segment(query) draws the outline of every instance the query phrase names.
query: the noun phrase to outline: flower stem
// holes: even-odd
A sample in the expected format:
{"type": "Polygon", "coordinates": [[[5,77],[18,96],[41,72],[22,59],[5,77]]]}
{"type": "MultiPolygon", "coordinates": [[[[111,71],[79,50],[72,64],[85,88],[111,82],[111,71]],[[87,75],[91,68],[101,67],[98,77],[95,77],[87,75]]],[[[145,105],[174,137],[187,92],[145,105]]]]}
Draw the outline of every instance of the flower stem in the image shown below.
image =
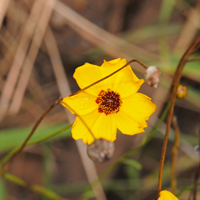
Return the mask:
{"type": "Polygon", "coordinates": [[[200,58],[195,58],[197,59],[188,59],[187,62],[189,62],[200,61],[200,58]]]}
{"type": "Polygon", "coordinates": [[[158,189],[158,198],[162,187],[162,174],[165,158],[168,140],[169,132],[173,115],[175,102],[176,98],[177,87],[178,87],[182,73],[184,67],[187,61],[189,56],[194,53],[194,49],[196,49],[196,47],[200,42],[200,36],[198,37],[197,37],[195,41],[191,44],[182,57],[181,60],[180,60],[173,78],[170,90],[170,95],[169,100],[171,100],[171,104],[167,120],[167,126],[165,135],[163,143],[162,153],[161,155],[159,172],[158,189]]]}
{"type": "Polygon", "coordinates": [[[34,185],[28,183],[21,179],[11,174],[7,173],[6,173],[2,176],[6,179],[16,184],[24,187],[30,189],[35,192],[43,195],[52,199],[61,200],[68,200],[68,199],[60,197],[59,195],[48,189],[39,185],[35,184],[32,184],[34,185]]]}
{"type": "MultiPolygon", "coordinates": [[[[38,139],[36,139],[32,141],[28,141],[25,146],[26,146],[38,143],[46,140],[61,133],[62,132],[63,132],[70,129],[72,125],[71,124],[59,130],[48,135],[38,139]]],[[[2,165],[19,150],[21,146],[20,145],[16,147],[3,157],[0,161],[0,169],[2,165]]]]}
{"type": "Polygon", "coordinates": [[[19,149],[9,161],[5,164],[3,168],[0,172],[0,176],[6,172],[9,168],[10,166],[16,158],[23,150],[27,143],[34,133],[38,126],[48,113],[62,101],[62,97],[61,97],[53,103],[41,116],[37,121],[32,129],[30,133],[19,149]]]}

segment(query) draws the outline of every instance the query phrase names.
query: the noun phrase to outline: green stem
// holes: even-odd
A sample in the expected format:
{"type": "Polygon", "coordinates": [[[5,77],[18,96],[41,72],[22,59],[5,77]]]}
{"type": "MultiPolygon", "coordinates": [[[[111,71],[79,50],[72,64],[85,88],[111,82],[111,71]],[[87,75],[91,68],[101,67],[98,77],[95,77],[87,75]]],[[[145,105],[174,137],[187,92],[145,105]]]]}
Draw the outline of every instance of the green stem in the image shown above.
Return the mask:
{"type": "Polygon", "coordinates": [[[6,173],[10,166],[19,154],[21,153],[28,142],[33,135],[35,131],[41,122],[50,111],[55,107],[61,103],[62,99],[62,97],[61,97],[53,103],[40,117],[36,122],[27,138],[25,140],[22,144],[18,150],[10,159],[3,167],[0,172],[0,175],[4,174],[5,173],[6,173]]]}
{"type": "MultiPolygon", "coordinates": [[[[178,197],[182,195],[184,193],[193,189],[194,188],[194,184],[191,185],[179,191],[176,195],[178,197]]],[[[199,180],[198,185],[200,185],[200,181],[199,180]]]]}
{"type": "MultiPolygon", "coordinates": [[[[45,136],[39,139],[36,139],[32,141],[28,141],[25,146],[27,146],[41,142],[51,138],[52,137],[53,137],[66,130],[67,130],[72,127],[72,124],[71,124],[67,126],[53,133],[52,133],[47,136],[45,136]]],[[[0,168],[2,168],[2,165],[7,161],[17,152],[18,152],[21,146],[22,145],[19,145],[3,157],[0,161],[0,168]]]]}
{"type": "Polygon", "coordinates": [[[70,199],[63,198],[59,196],[59,195],[52,191],[46,188],[36,184],[32,185],[17,177],[11,174],[7,173],[6,173],[2,176],[6,179],[14,183],[16,183],[16,184],[24,187],[30,189],[35,192],[41,194],[50,198],[50,199],[61,200],[68,200],[70,199]]]}

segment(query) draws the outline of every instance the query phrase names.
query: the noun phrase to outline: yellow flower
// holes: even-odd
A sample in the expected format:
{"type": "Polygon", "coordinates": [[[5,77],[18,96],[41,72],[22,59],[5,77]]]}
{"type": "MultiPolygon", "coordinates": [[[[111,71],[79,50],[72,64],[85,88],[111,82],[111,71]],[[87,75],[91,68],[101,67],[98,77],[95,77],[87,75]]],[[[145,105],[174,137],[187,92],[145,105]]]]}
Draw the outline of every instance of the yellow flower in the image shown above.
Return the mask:
{"type": "MultiPolygon", "coordinates": [[[[144,81],[143,79],[138,79],[129,65],[123,69],[115,74],[105,79],[93,86],[73,96],[65,97],[61,103],[65,107],[71,108],[71,112],[80,115],[81,119],[77,116],[72,128],[72,136],[75,140],[82,139],[84,143],[90,144],[94,142],[94,138],[98,139],[102,138],[112,142],[116,139],[117,128],[124,134],[131,135],[144,132],[144,128],[148,126],[145,120],[148,120],[150,115],[155,111],[156,105],[152,103],[150,98],[143,94],[137,92],[144,81]],[[94,136],[90,133],[84,123],[89,127],[94,136]]],[[[86,63],[76,69],[73,77],[75,78],[77,83],[81,89],[112,73],[126,64],[126,59],[119,58],[107,62],[105,61],[100,67],[92,64],[86,63]]]]}
{"type": "Polygon", "coordinates": [[[160,198],[159,196],[158,200],[177,200],[179,199],[170,192],[166,190],[164,190],[160,192],[160,198]]]}

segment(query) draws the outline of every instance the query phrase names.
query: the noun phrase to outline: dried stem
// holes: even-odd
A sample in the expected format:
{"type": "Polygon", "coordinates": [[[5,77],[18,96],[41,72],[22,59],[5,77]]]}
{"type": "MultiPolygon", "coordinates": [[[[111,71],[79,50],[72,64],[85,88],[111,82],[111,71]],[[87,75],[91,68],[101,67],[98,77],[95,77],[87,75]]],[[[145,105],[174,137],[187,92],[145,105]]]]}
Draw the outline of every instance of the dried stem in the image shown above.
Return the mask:
{"type": "Polygon", "coordinates": [[[196,47],[200,42],[200,35],[189,47],[184,54],[181,59],[178,65],[175,73],[173,78],[170,90],[170,95],[169,100],[171,101],[171,105],[169,111],[167,121],[167,126],[165,136],[164,138],[162,152],[161,156],[159,172],[158,189],[158,198],[162,187],[162,174],[164,163],[166,152],[168,140],[169,132],[173,115],[175,102],[176,98],[177,87],[178,87],[182,73],[184,67],[187,61],[189,56],[193,53],[194,53],[194,50],[196,47]]]}
{"type": "Polygon", "coordinates": [[[61,97],[53,103],[41,116],[37,121],[32,129],[30,133],[26,139],[23,143],[20,148],[16,153],[4,166],[2,170],[1,172],[0,170],[0,175],[4,174],[9,168],[10,166],[16,158],[22,151],[26,145],[29,140],[32,136],[39,125],[46,115],[55,107],[59,104],[61,103],[62,99],[62,97],[61,97]]]}
{"type": "Polygon", "coordinates": [[[180,141],[180,132],[177,122],[177,118],[174,116],[173,115],[172,124],[173,125],[175,132],[175,139],[174,144],[172,149],[171,164],[171,188],[173,194],[174,192],[175,194],[177,185],[176,176],[176,168],[177,154],[180,141]]]}
{"type": "Polygon", "coordinates": [[[197,59],[192,59],[186,61],[189,62],[200,61],[200,58],[195,58],[197,59]]]}

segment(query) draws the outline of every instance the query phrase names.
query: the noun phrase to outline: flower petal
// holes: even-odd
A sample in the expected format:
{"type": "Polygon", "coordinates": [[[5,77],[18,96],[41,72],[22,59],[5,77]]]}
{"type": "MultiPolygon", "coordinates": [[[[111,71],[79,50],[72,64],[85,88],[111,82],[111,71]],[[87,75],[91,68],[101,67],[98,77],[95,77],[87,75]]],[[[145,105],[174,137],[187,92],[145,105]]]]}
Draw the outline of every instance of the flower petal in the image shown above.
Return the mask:
{"type": "Polygon", "coordinates": [[[156,105],[152,103],[150,98],[140,93],[137,93],[133,95],[126,98],[122,99],[122,106],[120,107],[120,111],[114,115],[116,121],[117,127],[121,132],[125,134],[132,135],[139,133],[144,132],[143,128],[147,127],[147,124],[145,120],[147,120],[151,114],[155,111],[156,107],[156,105]]]}
{"type": "Polygon", "coordinates": [[[137,82],[133,82],[133,81],[127,78],[126,80],[122,80],[118,82],[121,84],[115,84],[115,90],[118,94],[119,93],[121,98],[125,98],[130,96],[136,93],[144,82],[144,80],[143,79],[139,79],[137,82]]]}
{"type": "Polygon", "coordinates": [[[98,104],[95,101],[96,99],[97,98],[83,91],[73,96],[65,97],[61,103],[64,106],[68,108],[73,114],[84,115],[89,113],[98,108],[98,104]],[[73,111],[73,110],[76,112],[75,114],[73,111]],[[72,110],[70,108],[74,109],[72,110]]]}
{"type": "Polygon", "coordinates": [[[146,120],[148,120],[151,114],[156,110],[156,106],[155,104],[151,102],[151,98],[150,98],[145,95],[141,93],[135,93],[135,94],[123,99],[122,101],[122,105],[119,110],[124,112],[135,121],[141,125],[141,126],[146,127],[147,125],[145,121],[146,120]]]}
{"type": "Polygon", "coordinates": [[[166,190],[164,190],[160,192],[160,198],[159,196],[158,200],[177,200],[179,199],[170,192],[166,190]]]}
{"type": "MultiPolygon", "coordinates": [[[[90,129],[95,137],[95,139],[101,139],[99,138],[105,139],[112,142],[116,139],[116,133],[117,131],[116,124],[111,114],[106,116],[104,113],[99,113],[97,112],[99,111],[95,110],[90,113],[86,115],[82,115],[81,118],[90,129]]],[[[72,136],[75,140],[80,139],[82,139],[84,143],[86,143],[90,144],[94,142],[94,138],[93,137],[86,126],[84,124],[79,117],[76,117],[76,119],[73,125],[72,132],[72,136]]]]}
{"type": "MultiPolygon", "coordinates": [[[[113,89],[115,91],[119,93],[121,97],[126,97],[131,95],[137,92],[141,85],[144,81],[143,79],[138,79],[137,77],[133,72],[130,66],[128,66],[123,69],[115,74],[103,80],[99,83],[86,90],[86,92],[96,96],[100,93],[101,90],[113,89]]],[[[108,61],[109,62],[105,61],[104,62],[100,67],[86,63],[82,66],[77,68],[74,74],[74,78],[75,78],[78,84],[81,89],[109,75],[115,71],[122,67],[126,64],[126,59],[123,59],[119,58],[114,60],[108,61]]]]}
{"type": "MultiPolygon", "coordinates": [[[[76,68],[75,72],[73,76],[76,80],[77,83],[81,89],[82,89],[99,80],[102,78],[100,70],[100,67],[96,65],[88,64],[90,63],[85,63],[85,64],[77,68],[76,68]]],[[[84,92],[86,92],[92,95],[97,96],[102,89],[102,87],[101,82],[95,85],[90,88],[89,88],[84,92]]]]}
{"type": "MultiPolygon", "coordinates": [[[[101,68],[101,73],[102,77],[105,77],[109,75],[115,71],[122,67],[126,64],[126,59],[123,59],[120,58],[116,59],[109,61],[108,62],[104,60],[104,63],[101,65],[100,70],[101,68]]],[[[104,89],[114,89],[114,85],[116,84],[115,80],[118,73],[120,73],[125,69],[123,69],[119,72],[118,72],[115,74],[102,81],[103,86],[104,84],[104,89]],[[108,88],[109,87],[111,88],[108,88]]]]}
{"type": "MultiPolygon", "coordinates": [[[[125,67],[125,68],[118,72],[114,75],[104,80],[105,85],[111,85],[112,88],[113,86],[113,90],[119,93],[122,98],[124,98],[133,94],[137,92],[144,81],[143,79],[138,79],[136,75],[133,72],[130,66],[131,65],[129,65],[125,67]]],[[[121,59],[119,58],[114,60],[106,62],[105,60],[101,67],[101,73],[103,77],[104,77],[110,74],[118,69],[122,67],[126,64],[126,59],[121,59]]]]}
{"type": "Polygon", "coordinates": [[[132,135],[139,133],[144,132],[144,126],[142,126],[138,123],[135,121],[129,116],[124,112],[122,111],[117,112],[119,113],[113,114],[113,116],[115,119],[117,126],[117,127],[123,134],[132,135]]]}

